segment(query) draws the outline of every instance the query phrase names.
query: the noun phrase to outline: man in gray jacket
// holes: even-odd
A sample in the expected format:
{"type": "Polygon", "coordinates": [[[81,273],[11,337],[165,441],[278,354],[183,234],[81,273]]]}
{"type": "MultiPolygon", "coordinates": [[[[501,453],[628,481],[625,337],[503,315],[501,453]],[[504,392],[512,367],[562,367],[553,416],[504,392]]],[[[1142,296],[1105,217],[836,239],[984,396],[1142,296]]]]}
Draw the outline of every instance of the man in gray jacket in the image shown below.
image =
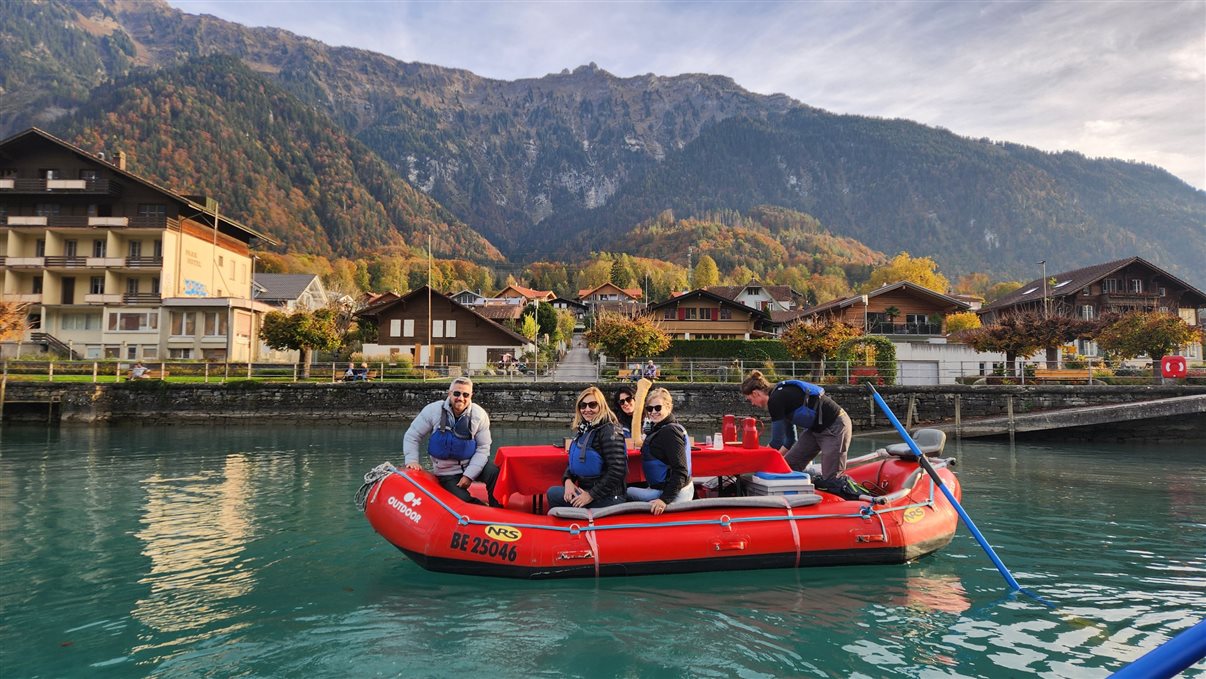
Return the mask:
{"type": "Polygon", "coordinates": [[[483,408],[471,402],[473,395],[473,383],[468,377],[457,377],[450,386],[447,399],[431,403],[422,409],[403,437],[406,469],[422,470],[419,460],[420,442],[428,436],[427,451],[433,462],[433,471],[442,487],[463,501],[481,503],[470,495],[468,488],[476,479],[485,482],[491,505],[498,506],[493,497],[493,490],[499,470],[491,461],[491,439],[489,417],[483,408]]]}

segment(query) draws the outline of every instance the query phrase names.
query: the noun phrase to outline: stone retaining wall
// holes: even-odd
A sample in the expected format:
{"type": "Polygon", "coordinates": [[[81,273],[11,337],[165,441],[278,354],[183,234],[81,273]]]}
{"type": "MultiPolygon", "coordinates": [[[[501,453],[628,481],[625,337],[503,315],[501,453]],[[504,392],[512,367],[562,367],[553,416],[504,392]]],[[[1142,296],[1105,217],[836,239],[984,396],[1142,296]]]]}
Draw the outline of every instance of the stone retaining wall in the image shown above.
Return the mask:
{"type": "MultiPolygon", "coordinates": [[[[338,384],[239,382],[224,384],[183,384],[152,381],[114,384],[40,383],[9,381],[5,389],[4,418],[46,422],[48,401],[58,399],[58,420],[64,423],[139,422],[158,424],[237,422],[250,424],[290,422],[338,423],[406,419],[413,417],[422,406],[445,395],[446,383],[360,383],[338,384]]],[[[962,420],[1006,415],[1011,399],[1015,415],[1042,410],[1123,403],[1206,393],[1206,387],[1194,385],[1140,386],[978,386],[944,385],[911,387],[884,387],[879,390],[901,421],[905,421],[912,400],[915,424],[933,424],[953,421],[957,399],[962,420]]],[[[584,385],[528,383],[478,383],[475,401],[487,409],[494,421],[568,423],[576,395],[584,385]]],[[[767,416],[744,403],[735,384],[666,384],[674,398],[677,418],[715,431],[725,413],[743,416],[767,416]]],[[[863,387],[835,386],[827,390],[846,409],[858,429],[890,427],[863,387]]]]}

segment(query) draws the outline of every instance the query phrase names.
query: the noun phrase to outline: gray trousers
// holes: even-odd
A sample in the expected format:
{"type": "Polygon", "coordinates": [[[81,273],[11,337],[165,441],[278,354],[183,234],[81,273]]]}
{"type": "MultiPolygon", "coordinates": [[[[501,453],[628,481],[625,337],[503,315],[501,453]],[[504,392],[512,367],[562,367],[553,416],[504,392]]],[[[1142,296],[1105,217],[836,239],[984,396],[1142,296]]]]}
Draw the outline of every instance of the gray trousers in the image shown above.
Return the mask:
{"type": "Polygon", "coordinates": [[[845,473],[848,452],[852,438],[852,422],[843,409],[834,422],[821,431],[801,430],[797,432],[798,437],[796,442],[784,456],[792,470],[803,471],[812,460],[820,453],[821,457],[822,478],[832,479],[845,473]]]}

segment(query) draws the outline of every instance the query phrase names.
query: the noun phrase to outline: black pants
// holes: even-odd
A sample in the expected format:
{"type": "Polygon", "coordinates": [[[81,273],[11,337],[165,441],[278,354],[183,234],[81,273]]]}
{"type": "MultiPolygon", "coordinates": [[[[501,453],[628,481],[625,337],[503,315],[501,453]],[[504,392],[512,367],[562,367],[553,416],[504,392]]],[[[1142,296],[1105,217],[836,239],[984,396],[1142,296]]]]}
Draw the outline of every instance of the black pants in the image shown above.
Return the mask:
{"type": "MultiPolygon", "coordinates": [[[[443,488],[465,502],[480,503],[470,493],[467,488],[462,488],[457,485],[463,475],[459,474],[436,477],[443,488]]],[[[499,472],[498,467],[492,462],[488,461],[478,476],[476,480],[484,483],[486,487],[490,506],[502,506],[494,498],[494,489],[499,472]]]]}

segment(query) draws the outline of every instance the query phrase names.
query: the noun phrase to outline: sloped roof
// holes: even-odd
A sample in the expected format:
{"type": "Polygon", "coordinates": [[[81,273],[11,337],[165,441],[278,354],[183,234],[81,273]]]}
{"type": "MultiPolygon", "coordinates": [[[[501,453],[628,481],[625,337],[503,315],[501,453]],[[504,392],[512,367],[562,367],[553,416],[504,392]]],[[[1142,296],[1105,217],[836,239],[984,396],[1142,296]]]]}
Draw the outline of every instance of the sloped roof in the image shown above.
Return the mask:
{"type": "Polygon", "coordinates": [[[640,300],[643,296],[643,291],[639,288],[621,288],[613,283],[609,282],[605,282],[592,288],[578,290],[578,298],[583,299],[605,287],[610,287],[622,292],[634,300],[640,300]]]}
{"type": "Polygon", "coordinates": [[[773,299],[777,301],[792,301],[801,295],[788,285],[768,285],[761,283],[754,278],[746,284],[738,286],[710,286],[706,288],[709,292],[731,299],[735,299],[744,292],[747,288],[756,287],[763,289],[773,299]]]}
{"type": "MultiPolygon", "coordinates": [[[[525,345],[531,343],[529,339],[478,312],[475,308],[463,305],[438,291],[430,290],[432,299],[438,298],[479,318],[485,323],[504,333],[521,344],[525,345]]],[[[356,316],[375,320],[384,311],[396,305],[407,303],[419,297],[426,297],[429,291],[428,286],[424,285],[400,297],[361,310],[356,316]]]]}
{"type": "MultiPolygon", "coordinates": [[[[965,310],[970,309],[970,304],[965,301],[937,292],[909,281],[900,281],[891,284],[887,284],[867,293],[869,299],[891,291],[904,290],[914,292],[931,298],[942,303],[952,305],[965,310]]],[[[839,309],[854,305],[862,305],[860,294],[837,299],[812,307],[803,309],[798,316],[804,317],[839,309]]]]}
{"type": "Polygon", "coordinates": [[[648,306],[648,311],[654,311],[669,306],[674,306],[690,297],[699,297],[717,302],[723,305],[733,307],[767,319],[770,318],[767,312],[743,304],[733,300],[716,294],[706,289],[700,288],[678,294],[665,301],[648,306]]]}
{"type": "Polygon", "coordinates": [[[274,300],[289,301],[298,299],[307,288],[319,278],[316,274],[285,274],[257,273],[254,280],[263,289],[255,298],[262,301],[274,300]]]}
{"type": "MultiPolygon", "coordinates": [[[[1198,304],[1206,304],[1206,294],[1140,257],[1131,257],[1094,265],[1075,270],[1047,275],[1047,280],[1056,279],[1054,284],[1048,284],[1045,293],[1049,298],[1075,294],[1089,285],[1107,277],[1132,264],[1139,264],[1183,286],[1198,297],[1198,304]]],[[[1031,302],[1041,303],[1044,294],[1043,279],[1039,278],[1031,281],[1014,291],[984,306],[981,312],[998,310],[1004,308],[1031,302]]]]}
{"type": "Polygon", "coordinates": [[[38,138],[51,142],[93,162],[105,166],[108,170],[132,180],[166,196],[176,202],[184,205],[197,213],[192,217],[207,216],[212,221],[217,220],[219,230],[228,234],[240,232],[248,236],[258,238],[269,244],[278,245],[278,241],[243,224],[218,213],[182,194],[164,187],[149,179],[124,169],[81,148],[35,127],[33,127],[0,141],[0,151],[14,145],[38,138]]]}
{"type": "Polygon", "coordinates": [[[513,284],[507,286],[497,294],[501,296],[508,290],[513,290],[523,297],[530,300],[540,300],[551,299],[555,297],[554,293],[551,291],[537,290],[513,284]]]}
{"type": "Polygon", "coordinates": [[[495,320],[514,320],[521,317],[525,307],[517,304],[484,304],[473,307],[474,311],[483,317],[495,320]]]}

